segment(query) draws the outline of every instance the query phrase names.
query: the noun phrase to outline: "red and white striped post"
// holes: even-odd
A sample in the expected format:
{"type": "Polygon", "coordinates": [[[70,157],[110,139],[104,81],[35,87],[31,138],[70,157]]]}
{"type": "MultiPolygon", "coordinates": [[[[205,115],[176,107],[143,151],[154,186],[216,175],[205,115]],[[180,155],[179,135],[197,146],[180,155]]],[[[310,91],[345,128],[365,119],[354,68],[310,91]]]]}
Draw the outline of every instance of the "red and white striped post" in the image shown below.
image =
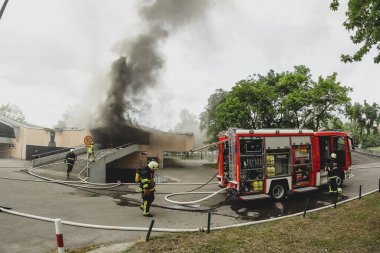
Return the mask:
{"type": "Polygon", "coordinates": [[[64,248],[63,237],[62,230],[61,219],[56,219],[54,220],[55,224],[55,228],[57,244],[58,249],[58,253],[63,253],[65,252],[64,248]]]}

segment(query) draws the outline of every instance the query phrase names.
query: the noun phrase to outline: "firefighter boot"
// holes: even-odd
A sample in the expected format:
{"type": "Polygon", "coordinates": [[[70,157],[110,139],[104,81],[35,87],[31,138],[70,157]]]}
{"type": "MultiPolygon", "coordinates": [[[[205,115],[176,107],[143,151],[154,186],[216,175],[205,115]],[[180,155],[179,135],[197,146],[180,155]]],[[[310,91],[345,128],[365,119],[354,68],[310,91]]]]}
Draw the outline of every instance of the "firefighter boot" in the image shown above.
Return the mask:
{"type": "Polygon", "coordinates": [[[140,206],[140,209],[142,209],[143,213],[144,216],[147,217],[152,217],[152,216],[149,211],[148,201],[146,199],[145,201],[144,199],[143,204],[144,205],[140,206]]]}

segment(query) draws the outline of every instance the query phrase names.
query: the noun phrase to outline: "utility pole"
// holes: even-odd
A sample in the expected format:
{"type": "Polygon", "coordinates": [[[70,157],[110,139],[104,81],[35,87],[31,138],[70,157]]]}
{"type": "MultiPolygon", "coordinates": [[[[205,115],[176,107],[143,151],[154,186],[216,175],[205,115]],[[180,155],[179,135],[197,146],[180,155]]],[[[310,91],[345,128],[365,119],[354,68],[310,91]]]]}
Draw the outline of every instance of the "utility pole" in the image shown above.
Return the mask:
{"type": "Polygon", "coordinates": [[[0,21],[1,19],[1,18],[5,9],[8,2],[8,0],[4,0],[4,2],[0,10],[0,21]]]}

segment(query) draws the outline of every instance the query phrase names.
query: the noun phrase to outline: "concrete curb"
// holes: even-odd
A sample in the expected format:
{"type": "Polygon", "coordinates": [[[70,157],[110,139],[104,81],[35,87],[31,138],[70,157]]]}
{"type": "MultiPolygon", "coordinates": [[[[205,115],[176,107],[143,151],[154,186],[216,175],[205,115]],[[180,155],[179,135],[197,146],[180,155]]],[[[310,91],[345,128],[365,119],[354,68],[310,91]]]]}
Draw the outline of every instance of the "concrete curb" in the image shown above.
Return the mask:
{"type": "Polygon", "coordinates": [[[380,153],[375,152],[364,149],[360,149],[358,148],[353,151],[358,153],[370,155],[380,157],[380,153]]]}

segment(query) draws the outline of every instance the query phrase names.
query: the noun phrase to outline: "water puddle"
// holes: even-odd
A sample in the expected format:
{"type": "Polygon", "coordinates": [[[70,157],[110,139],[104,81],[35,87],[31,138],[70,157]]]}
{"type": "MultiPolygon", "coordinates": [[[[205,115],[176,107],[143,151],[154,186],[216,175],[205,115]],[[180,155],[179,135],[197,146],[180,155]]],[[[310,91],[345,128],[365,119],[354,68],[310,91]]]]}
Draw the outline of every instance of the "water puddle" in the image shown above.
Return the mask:
{"type": "MultiPolygon", "coordinates": [[[[309,199],[307,210],[318,208],[335,203],[332,195],[320,192],[315,192],[313,193],[306,193],[289,195],[285,200],[278,202],[273,201],[272,199],[268,199],[249,201],[242,201],[238,199],[235,199],[229,203],[231,209],[236,215],[236,219],[240,220],[249,221],[268,219],[292,214],[304,211],[308,197],[309,199]]],[[[342,200],[349,198],[343,195],[338,197],[338,202],[342,200]]]]}

